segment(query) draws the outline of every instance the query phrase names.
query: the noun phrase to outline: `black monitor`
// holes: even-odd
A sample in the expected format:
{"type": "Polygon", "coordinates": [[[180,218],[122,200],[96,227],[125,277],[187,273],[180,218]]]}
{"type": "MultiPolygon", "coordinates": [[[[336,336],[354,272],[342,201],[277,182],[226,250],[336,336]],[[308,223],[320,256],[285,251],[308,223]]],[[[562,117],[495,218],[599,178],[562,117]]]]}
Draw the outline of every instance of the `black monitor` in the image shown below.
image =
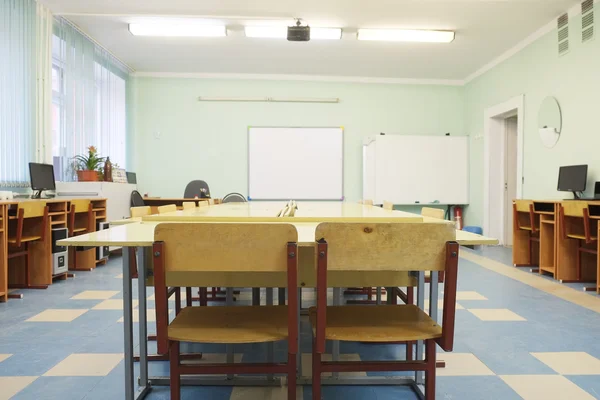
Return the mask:
{"type": "Polygon", "coordinates": [[[586,188],[587,175],[588,165],[575,165],[573,166],[566,166],[560,167],[559,173],[558,186],[557,190],[560,191],[573,192],[576,199],[579,198],[578,192],[583,192],[586,188]]]}
{"type": "Polygon", "coordinates": [[[47,190],[55,190],[56,188],[55,182],[54,169],[53,165],[36,163],[29,163],[30,179],[32,190],[36,191],[32,197],[35,198],[41,198],[42,191],[47,190]]]}
{"type": "Polygon", "coordinates": [[[127,182],[127,183],[132,184],[137,184],[137,180],[136,173],[132,172],[126,172],[127,182]]]}

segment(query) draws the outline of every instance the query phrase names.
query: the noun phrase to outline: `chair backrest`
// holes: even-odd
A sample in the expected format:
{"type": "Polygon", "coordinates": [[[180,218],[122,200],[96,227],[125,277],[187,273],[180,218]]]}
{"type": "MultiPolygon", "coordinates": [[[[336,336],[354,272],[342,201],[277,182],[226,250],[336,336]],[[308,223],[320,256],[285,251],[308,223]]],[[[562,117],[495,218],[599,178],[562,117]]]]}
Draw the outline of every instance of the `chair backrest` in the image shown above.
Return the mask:
{"type": "Polygon", "coordinates": [[[563,215],[567,217],[578,217],[583,218],[584,214],[584,210],[588,212],[588,203],[585,201],[566,201],[559,203],[563,211],[563,215]]]}
{"type": "Polygon", "coordinates": [[[536,216],[534,212],[534,206],[532,200],[528,200],[516,199],[513,203],[513,231],[524,229],[531,230],[532,234],[538,232],[539,218],[536,219],[536,216]]]}
{"type": "Polygon", "coordinates": [[[70,201],[71,209],[74,209],[74,212],[77,213],[89,212],[90,211],[90,207],[91,201],[88,199],[73,199],[71,200],[70,201]]]}
{"type": "Polygon", "coordinates": [[[130,209],[130,213],[132,218],[141,217],[152,214],[151,213],[151,207],[149,206],[142,206],[138,207],[131,207],[130,209]]]}
{"type": "Polygon", "coordinates": [[[527,200],[517,199],[515,200],[514,201],[515,207],[517,212],[527,212],[527,214],[530,210],[530,206],[534,205],[532,200],[527,200]]]}
{"type": "Polygon", "coordinates": [[[174,204],[168,204],[170,205],[166,205],[157,207],[158,213],[161,214],[167,213],[169,212],[173,212],[177,211],[177,206],[174,204]]]}
{"type": "MultiPolygon", "coordinates": [[[[297,275],[298,250],[297,245],[298,233],[292,224],[210,223],[179,224],[175,223],[164,223],[156,226],[153,250],[155,295],[157,304],[167,309],[167,288],[175,286],[226,286],[227,274],[233,272],[245,272],[264,276],[269,273],[286,272],[282,287],[288,287],[288,293],[295,293],[298,286],[297,275]]],[[[297,304],[297,295],[288,298],[288,345],[291,353],[297,352],[297,327],[298,323],[297,304]]],[[[157,317],[158,343],[159,349],[166,348],[168,313],[162,313],[157,317]]]]}
{"type": "Polygon", "coordinates": [[[196,208],[196,203],[194,202],[183,202],[182,205],[182,207],[184,210],[196,208]]]}
{"type": "Polygon", "coordinates": [[[440,219],[445,219],[445,212],[443,209],[428,207],[422,207],[421,211],[421,215],[423,216],[440,219]]]}
{"type": "Polygon", "coordinates": [[[44,240],[48,221],[48,208],[46,202],[42,201],[26,201],[18,203],[17,210],[17,223],[15,235],[17,248],[21,246],[21,238],[22,240],[25,219],[30,218],[42,218],[42,222],[40,225],[40,231],[39,235],[42,241],[44,240]]]}
{"type": "Polygon", "coordinates": [[[202,200],[198,201],[198,207],[207,207],[209,204],[208,200],[202,200]]]}
{"type": "Polygon", "coordinates": [[[372,207],[373,203],[373,200],[370,199],[366,199],[362,201],[362,204],[367,205],[371,205],[372,207]]]}
{"type": "Polygon", "coordinates": [[[210,192],[208,184],[202,180],[194,180],[187,184],[184,193],[184,198],[193,198],[197,197],[199,198],[210,197],[210,192]]]}
{"type": "Polygon", "coordinates": [[[384,201],[383,205],[383,209],[386,210],[393,210],[394,208],[394,203],[388,201],[384,201]]]}
{"type": "Polygon", "coordinates": [[[133,190],[131,194],[131,207],[136,207],[145,206],[145,202],[143,198],[140,193],[136,190],[133,190]]]}
{"type": "Polygon", "coordinates": [[[238,193],[229,193],[223,198],[222,203],[240,202],[244,202],[248,201],[246,199],[242,194],[238,193]]]}
{"type": "Polygon", "coordinates": [[[459,244],[455,242],[455,230],[453,224],[427,223],[320,223],[316,230],[317,245],[315,255],[317,262],[317,317],[315,351],[321,353],[325,352],[325,337],[327,294],[327,270],[380,271],[444,271],[444,307],[442,319],[442,336],[435,341],[446,351],[452,351],[453,345],[459,244]]]}

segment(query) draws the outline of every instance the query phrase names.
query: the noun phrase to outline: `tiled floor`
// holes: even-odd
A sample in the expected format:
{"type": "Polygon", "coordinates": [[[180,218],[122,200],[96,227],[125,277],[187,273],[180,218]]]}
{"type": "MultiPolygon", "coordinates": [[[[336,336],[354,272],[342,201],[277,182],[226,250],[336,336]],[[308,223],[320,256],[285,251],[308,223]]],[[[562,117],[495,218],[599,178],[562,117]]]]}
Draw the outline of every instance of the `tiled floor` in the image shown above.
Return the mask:
{"type": "MultiPolygon", "coordinates": [[[[446,369],[438,369],[437,398],[445,400],[515,399],[538,400],[569,400],[600,399],[600,342],[597,338],[600,327],[600,296],[582,292],[578,285],[560,285],[550,279],[511,267],[510,249],[487,248],[480,251],[463,250],[459,274],[455,352],[438,354],[446,363],[446,369]]],[[[119,400],[123,398],[122,277],[119,257],[94,271],[78,273],[75,279],[57,282],[48,289],[24,291],[25,298],[0,304],[0,400],[12,399],[119,400]]],[[[241,400],[277,400],[286,398],[286,388],[184,387],[182,399],[241,400]]],[[[353,387],[324,387],[324,399],[365,400],[410,400],[418,398],[408,389],[403,387],[353,387]]],[[[372,345],[356,343],[341,343],[342,358],[348,360],[402,359],[405,347],[398,345],[372,345]]],[[[234,347],[236,362],[264,360],[264,347],[255,345],[239,346],[234,347]]],[[[204,362],[224,362],[224,346],[194,345],[184,351],[204,351],[204,362]]],[[[303,374],[310,375],[310,335],[307,325],[303,324],[302,344],[303,374]]],[[[150,375],[168,375],[168,362],[151,362],[150,375]]],[[[169,399],[168,387],[155,387],[148,398],[152,400],[169,399]]],[[[148,290],[148,318],[154,320],[154,295],[148,290]]],[[[298,399],[311,399],[311,389],[307,386],[298,388],[298,399]]],[[[243,291],[237,304],[245,304],[251,300],[250,292],[243,291]]],[[[313,291],[307,290],[304,305],[314,300],[313,291]]],[[[286,348],[277,345],[276,356],[284,356],[286,348]]],[[[149,331],[155,332],[154,324],[149,322],[149,331]]],[[[354,375],[383,375],[374,373],[358,373],[354,375]]],[[[150,343],[150,349],[155,351],[155,343],[150,343]]]]}

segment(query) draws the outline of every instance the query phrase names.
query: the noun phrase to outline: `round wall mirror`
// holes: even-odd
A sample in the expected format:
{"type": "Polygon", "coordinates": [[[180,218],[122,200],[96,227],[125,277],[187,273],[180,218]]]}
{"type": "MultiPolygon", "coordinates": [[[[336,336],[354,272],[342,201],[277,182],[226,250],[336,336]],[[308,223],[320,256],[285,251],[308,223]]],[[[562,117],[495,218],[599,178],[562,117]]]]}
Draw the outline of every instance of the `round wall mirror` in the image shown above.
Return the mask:
{"type": "Polygon", "coordinates": [[[562,128],[562,117],[560,107],[557,100],[553,97],[546,97],[542,103],[539,111],[538,122],[539,135],[543,145],[547,148],[553,148],[559,140],[562,128]]]}

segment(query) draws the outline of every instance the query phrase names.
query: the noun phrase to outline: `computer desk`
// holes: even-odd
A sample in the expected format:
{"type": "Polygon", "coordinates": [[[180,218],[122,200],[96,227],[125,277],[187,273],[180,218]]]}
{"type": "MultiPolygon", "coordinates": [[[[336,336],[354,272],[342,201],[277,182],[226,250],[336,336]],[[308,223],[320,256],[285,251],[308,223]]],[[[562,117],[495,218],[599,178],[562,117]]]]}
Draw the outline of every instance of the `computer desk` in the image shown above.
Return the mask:
{"type": "MultiPolygon", "coordinates": [[[[9,298],[8,290],[9,286],[16,289],[28,288],[37,289],[44,289],[51,285],[54,279],[67,280],[69,272],[53,275],[52,256],[52,229],[61,228],[71,229],[78,234],[87,234],[96,230],[96,222],[106,221],[106,199],[100,198],[80,198],[56,197],[49,199],[17,199],[0,201],[0,302],[4,302],[9,298]],[[49,209],[47,228],[43,241],[30,242],[29,272],[29,287],[24,284],[25,280],[24,257],[17,257],[8,261],[8,233],[13,231],[17,218],[15,212],[21,202],[35,202],[42,201],[46,203],[49,209]],[[69,215],[71,204],[80,200],[89,200],[91,205],[90,213],[82,216],[78,213],[74,219],[70,222],[69,215]]],[[[70,270],[93,270],[96,266],[96,258],[95,249],[78,250],[73,247],[70,251],[69,259],[77,259],[77,263],[69,264],[70,270]]],[[[38,217],[25,220],[24,224],[27,229],[36,230],[42,222],[42,218],[38,217]]],[[[12,293],[10,297],[23,297],[12,293]]]]}

